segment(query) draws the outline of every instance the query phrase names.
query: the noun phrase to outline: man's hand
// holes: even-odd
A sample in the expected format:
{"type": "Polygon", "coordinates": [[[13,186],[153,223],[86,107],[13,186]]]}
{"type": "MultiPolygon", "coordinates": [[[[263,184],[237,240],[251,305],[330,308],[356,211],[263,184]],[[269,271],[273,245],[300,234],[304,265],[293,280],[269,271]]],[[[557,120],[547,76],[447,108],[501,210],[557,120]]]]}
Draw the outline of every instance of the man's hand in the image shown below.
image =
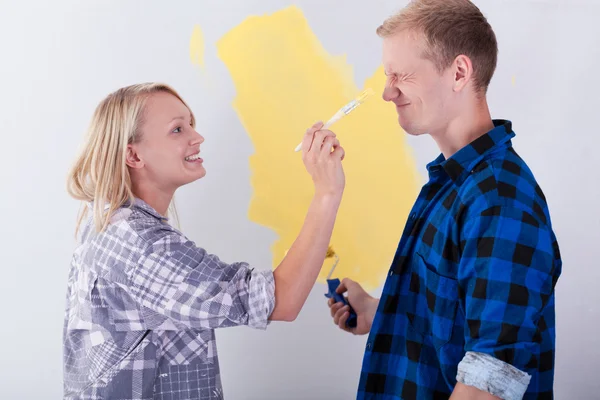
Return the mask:
{"type": "Polygon", "coordinates": [[[349,307],[340,302],[335,303],[331,297],[328,301],[329,308],[335,324],[339,326],[342,330],[358,335],[363,335],[369,332],[378,306],[379,300],[371,296],[357,283],[350,279],[344,278],[336,291],[338,294],[348,293],[347,300],[357,314],[357,326],[354,328],[348,328],[345,323],[349,316],[349,307]]]}

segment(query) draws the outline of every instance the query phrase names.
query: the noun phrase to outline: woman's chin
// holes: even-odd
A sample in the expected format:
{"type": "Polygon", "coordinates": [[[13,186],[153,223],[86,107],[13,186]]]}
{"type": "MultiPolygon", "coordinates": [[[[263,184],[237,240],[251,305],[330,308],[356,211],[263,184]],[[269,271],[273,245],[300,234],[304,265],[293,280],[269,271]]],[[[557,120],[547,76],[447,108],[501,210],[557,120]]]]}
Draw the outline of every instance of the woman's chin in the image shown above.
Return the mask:
{"type": "Polygon", "coordinates": [[[194,173],[192,176],[192,180],[191,182],[198,180],[202,178],[206,175],[206,169],[202,166],[197,170],[199,171],[194,171],[194,173]]]}
{"type": "Polygon", "coordinates": [[[206,170],[203,164],[203,159],[199,159],[192,162],[188,162],[184,165],[186,174],[193,178],[194,180],[199,179],[205,176],[206,174],[206,170]]]}
{"type": "Polygon", "coordinates": [[[185,171],[182,177],[183,179],[179,182],[178,187],[184,186],[191,183],[203,178],[206,174],[206,169],[205,171],[204,167],[201,167],[194,170],[195,171],[190,171],[189,169],[185,171]]]}

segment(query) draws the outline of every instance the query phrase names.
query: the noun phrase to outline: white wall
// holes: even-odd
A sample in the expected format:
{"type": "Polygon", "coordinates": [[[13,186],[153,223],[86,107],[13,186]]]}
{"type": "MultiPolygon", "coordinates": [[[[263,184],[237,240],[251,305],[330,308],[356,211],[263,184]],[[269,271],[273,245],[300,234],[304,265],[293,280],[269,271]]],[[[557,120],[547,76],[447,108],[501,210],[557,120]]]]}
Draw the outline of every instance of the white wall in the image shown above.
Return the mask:
{"type": "MultiPolygon", "coordinates": [[[[245,260],[267,269],[271,264],[270,246],[275,233],[246,219],[250,195],[248,157],[254,149],[230,104],[236,93],[224,65],[216,57],[214,42],[249,15],[276,11],[292,3],[284,0],[172,1],[0,1],[0,133],[0,175],[2,183],[0,201],[4,224],[0,242],[0,287],[1,327],[0,399],[57,399],[62,395],[62,330],[65,284],[73,243],[73,229],[78,205],[65,193],[65,177],[93,110],[102,97],[119,86],[148,80],[168,82],[180,91],[198,115],[200,131],[208,138],[203,149],[209,173],[205,179],[181,190],[177,199],[184,231],[199,244],[228,261],[245,260]],[[194,24],[201,24],[207,42],[206,63],[214,83],[208,89],[189,60],[188,43],[194,24]]],[[[598,1],[476,0],[491,22],[500,44],[499,66],[489,93],[493,117],[512,119],[516,133],[515,147],[531,166],[547,196],[565,265],[557,290],[557,346],[556,391],[558,399],[592,399],[600,389],[600,339],[600,267],[600,230],[598,161],[599,131],[596,117],[600,108],[600,30],[598,1]]],[[[355,395],[365,338],[344,334],[331,324],[323,295],[325,287],[317,284],[298,320],[292,324],[275,324],[265,333],[239,327],[217,332],[225,392],[228,399],[350,399],[355,395]]],[[[401,1],[304,1],[295,2],[305,13],[313,30],[331,54],[347,54],[359,85],[380,63],[380,42],[373,30],[388,15],[407,2],[401,1]]],[[[420,169],[438,153],[428,137],[410,140],[420,169]]]]}

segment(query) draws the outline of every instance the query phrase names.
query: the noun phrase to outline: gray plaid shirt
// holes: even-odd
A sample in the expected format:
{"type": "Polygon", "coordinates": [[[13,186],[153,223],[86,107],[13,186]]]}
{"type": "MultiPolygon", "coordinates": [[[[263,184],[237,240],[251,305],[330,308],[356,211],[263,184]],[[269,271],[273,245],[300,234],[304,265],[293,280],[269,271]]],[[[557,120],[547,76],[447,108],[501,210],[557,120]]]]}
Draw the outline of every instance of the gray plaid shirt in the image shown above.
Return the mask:
{"type": "Polygon", "coordinates": [[[80,242],[73,256],[69,276],[64,331],[64,399],[104,399],[223,399],[214,332],[214,328],[243,325],[265,330],[275,303],[273,274],[271,270],[255,271],[245,263],[226,264],[196,245],[167,223],[166,219],[140,199],[130,207],[122,207],[115,213],[107,230],[96,234],[90,220],[83,229],[80,242]]]}

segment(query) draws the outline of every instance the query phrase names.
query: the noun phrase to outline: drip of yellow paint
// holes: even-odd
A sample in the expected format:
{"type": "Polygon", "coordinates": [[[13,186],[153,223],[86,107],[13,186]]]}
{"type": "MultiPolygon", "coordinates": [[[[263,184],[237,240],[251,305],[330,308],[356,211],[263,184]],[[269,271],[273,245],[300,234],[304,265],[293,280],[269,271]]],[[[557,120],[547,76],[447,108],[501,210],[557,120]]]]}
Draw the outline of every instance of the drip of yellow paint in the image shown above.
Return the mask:
{"type": "MultiPolygon", "coordinates": [[[[278,265],[298,234],[314,192],[312,180],[305,170],[300,154],[293,151],[306,129],[319,120],[324,121],[361,91],[354,83],[352,67],[346,63],[346,58],[329,55],[311,30],[300,9],[293,6],[269,15],[250,17],[222,37],[217,44],[218,54],[229,70],[237,91],[233,105],[255,148],[255,152],[250,158],[252,194],[248,217],[255,222],[273,229],[279,236],[273,246],[273,266],[278,265]]],[[[346,151],[344,165],[347,184],[331,241],[340,259],[334,277],[356,279],[368,290],[376,289],[385,278],[396,249],[408,213],[416,197],[419,180],[393,105],[385,103],[380,96],[375,96],[357,110],[332,126],[346,151]]],[[[365,83],[365,88],[382,89],[386,81],[381,66],[365,83]]],[[[324,283],[328,270],[323,267],[318,281],[324,283]]]]}
{"type": "Polygon", "coordinates": [[[199,25],[196,25],[193,30],[190,42],[190,56],[192,63],[204,68],[204,43],[203,34],[201,29],[199,25]]]}

